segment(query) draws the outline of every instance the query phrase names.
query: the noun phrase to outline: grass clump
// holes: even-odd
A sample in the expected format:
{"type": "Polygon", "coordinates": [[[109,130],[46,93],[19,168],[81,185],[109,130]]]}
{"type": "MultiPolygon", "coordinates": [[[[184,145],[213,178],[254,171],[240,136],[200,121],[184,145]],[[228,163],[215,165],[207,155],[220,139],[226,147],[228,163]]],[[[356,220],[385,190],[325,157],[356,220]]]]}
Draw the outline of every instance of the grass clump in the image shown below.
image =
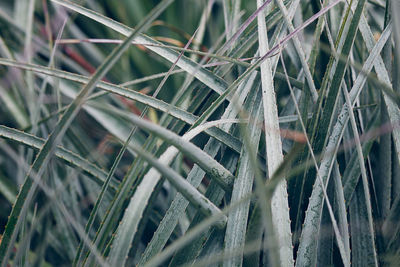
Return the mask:
{"type": "Polygon", "coordinates": [[[400,7],[395,0],[314,1],[280,0],[252,1],[214,0],[110,1],[19,0],[0,2],[0,205],[0,266],[205,266],[306,266],[395,265],[399,256],[400,142],[399,47],[400,23],[395,14],[400,7]]]}

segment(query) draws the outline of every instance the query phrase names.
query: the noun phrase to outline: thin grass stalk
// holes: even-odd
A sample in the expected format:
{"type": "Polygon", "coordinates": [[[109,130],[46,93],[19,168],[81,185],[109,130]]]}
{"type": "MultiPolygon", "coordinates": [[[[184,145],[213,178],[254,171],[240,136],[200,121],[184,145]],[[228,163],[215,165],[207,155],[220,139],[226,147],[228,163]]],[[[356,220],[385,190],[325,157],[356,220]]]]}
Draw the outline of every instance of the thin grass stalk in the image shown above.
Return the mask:
{"type": "MultiPolygon", "coordinates": [[[[379,211],[382,219],[386,218],[386,217],[390,210],[392,195],[392,138],[391,133],[387,133],[380,137],[379,156],[379,165],[382,172],[379,178],[380,182],[376,183],[377,192],[376,193],[378,198],[379,206],[379,211]]],[[[392,45],[388,42],[383,49],[382,55],[389,77],[392,73],[392,45]]],[[[383,94],[380,102],[381,108],[381,119],[383,124],[390,122],[383,96],[383,94]]],[[[391,19],[390,14],[391,5],[390,7],[390,1],[386,1],[385,14],[384,27],[386,28],[391,19]]]]}
{"type": "Polygon", "coordinates": [[[378,266],[378,261],[375,242],[374,237],[375,237],[374,230],[374,224],[372,214],[371,197],[370,197],[367,173],[364,163],[364,158],[357,126],[352,107],[353,106],[348,92],[347,90],[343,88],[343,91],[346,102],[346,104],[350,107],[349,112],[349,117],[354,136],[356,145],[356,150],[358,155],[360,167],[365,199],[365,204],[367,209],[368,225],[369,233],[372,239],[372,244],[371,244],[373,252],[373,257],[375,266],[378,266]]]}
{"type": "MultiPolygon", "coordinates": [[[[24,26],[26,35],[25,34],[24,51],[24,56],[27,63],[31,63],[32,61],[34,51],[33,50],[32,35],[33,37],[33,20],[35,5],[35,0],[28,0],[27,13],[22,15],[22,17],[26,17],[26,24],[22,26],[24,26]]],[[[28,89],[29,99],[30,101],[26,103],[28,107],[30,113],[32,116],[35,112],[35,107],[34,103],[36,98],[34,90],[34,77],[32,72],[26,72],[26,77],[28,89]]]]}
{"type": "Polygon", "coordinates": [[[333,169],[334,187],[336,203],[336,209],[338,216],[338,221],[341,235],[343,238],[344,247],[346,252],[347,259],[351,259],[350,239],[348,226],[348,222],[346,208],[346,201],[344,197],[344,193],[343,186],[340,174],[339,165],[335,161],[333,169]]]}
{"type": "MultiPolygon", "coordinates": [[[[297,36],[294,36],[292,40],[293,40],[294,45],[302,66],[303,68],[310,92],[314,102],[318,101],[318,95],[310,69],[307,63],[305,55],[303,49],[297,36]]],[[[295,31],[295,29],[289,18],[289,14],[282,0],[275,0],[275,2],[278,6],[285,20],[285,22],[289,30],[289,32],[291,32],[295,31]]]]}
{"type": "MultiPolygon", "coordinates": [[[[270,201],[266,196],[263,187],[263,180],[258,167],[255,150],[246,130],[241,127],[240,129],[246,146],[250,152],[249,154],[250,158],[250,162],[254,171],[258,186],[256,186],[262,209],[263,209],[264,219],[267,223],[269,233],[272,233],[271,220],[271,212],[268,204],[270,201]]],[[[191,244],[188,251],[177,253],[171,261],[171,265],[179,265],[192,260],[197,256],[200,250],[202,239],[207,239],[212,231],[208,231],[202,234],[196,241],[191,244]],[[185,255],[189,253],[189,257],[185,255]]],[[[212,183],[206,193],[214,202],[219,203],[223,195],[220,189],[215,187],[212,183]]],[[[247,117],[237,101],[240,97],[234,92],[231,103],[234,109],[231,111],[238,113],[241,118],[247,117]]],[[[196,215],[194,220],[192,221],[192,225],[196,225],[203,219],[196,215]]],[[[247,98],[250,100],[255,97],[256,87],[249,93],[253,96],[247,98]]],[[[247,78],[239,85],[245,85],[244,88],[248,87],[247,78]]],[[[271,255],[277,255],[276,250],[276,246],[272,245],[271,250],[275,253],[271,255]]],[[[277,244],[273,242],[274,236],[270,234],[269,239],[272,244],[277,244]]],[[[275,259],[271,259],[275,265],[279,262],[275,259]]],[[[241,90],[241,95],[245,92],[241,90]]],[[[257,101],[261,100],[259,97],[257,101]]],[[[260,105],[258,103],[254,106],[260,105]]]]}

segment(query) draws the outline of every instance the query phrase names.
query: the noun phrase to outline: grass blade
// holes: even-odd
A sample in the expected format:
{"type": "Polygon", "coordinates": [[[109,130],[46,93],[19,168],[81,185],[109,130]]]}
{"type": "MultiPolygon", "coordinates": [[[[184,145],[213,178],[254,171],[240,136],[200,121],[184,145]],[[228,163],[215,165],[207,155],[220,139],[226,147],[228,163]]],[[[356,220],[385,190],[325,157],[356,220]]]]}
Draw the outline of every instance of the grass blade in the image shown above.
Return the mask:
{"type": "MultiPolygon", "coordinates": [[[[279,133],[279,126],[277,108],[270,60],[268,58],[260,65],[261,71],[262,93],[264,112],[265,135],[266,149],[266,156],[269,176],[271,177],[272,175],[283,160],[282,145],[279,133]]],[[[286,183],[283,181],[275,192],[271,202],[272,210],[272,217],[274,229],[279,245],[279,259],[282,266],[294,266],[290,225],[288,201],[287,196],[286,183]]],[[[260,54],[264,54],[268,52],[269,48],[268,43],[268,38],[264,16],[261,12],[258,17],[259,48],[260,54]]],[[[258,0],[257,5],[262,6],[262,1],[258,0]]]]}
{"type": "MultiPolygon", "coordinates": [[[[250,205],[250,201],[248,201],[243,203],[229,214],[226,229],[224,247],[225,254],[228,254],[237,249],[243,249],[245,244],[245,237],[248,219],[250,205]]],[[[249,151],[244,145],[240,156],[237,176],[234,182],[231,200],[232,202],[236,202],[250,193],[251,193],[254,181],[254,173],[252,169],[251,159],[249,155],[253,151],[249,151]]],[[[254,147],[258,147],[261,134],[261,129],[256,124],[256,120],[248,124],[249,135],[254,147]]],[[[240,255],[225,260],[223,264],[225,266],[242,266],[243,256],[238,253],[240,255]]],[[[251,113],[251,118],[262,118],[261,102],[257,105],[253,102],[253,109],[251,113]]]]}

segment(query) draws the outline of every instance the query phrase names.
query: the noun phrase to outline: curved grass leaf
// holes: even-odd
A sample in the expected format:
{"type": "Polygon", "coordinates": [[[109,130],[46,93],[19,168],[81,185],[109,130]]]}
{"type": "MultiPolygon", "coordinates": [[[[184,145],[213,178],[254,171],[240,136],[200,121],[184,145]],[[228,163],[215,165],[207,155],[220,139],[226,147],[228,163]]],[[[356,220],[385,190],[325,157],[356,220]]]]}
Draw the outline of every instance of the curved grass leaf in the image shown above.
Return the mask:
{"type": "MultiPolygon", "coordinates": [[[[240,201],[233,203],[222,211],[222,213],[212,217],[206,219],[200,222],[196,221],[195,227],[194,227],[183,236],[177,240],[163,251],[144,265],[145,267],[156,266],[160,265],[176,251],[183,248],[195,239],[196,237],[209,230],[210,227],[218,222],[222,217],[222,215],[226,215],[230,211],[234,209],[249,199],[254,195],[250,194],[240,200],[240,201]]],[[[275,189],[279,184],[282,179],[284,179],[284,170],[293,160],[295,155],[300,151],[295,150],[288,154],[289,162],[283,162],[278,169],[274,174],[266,185],[262,185],[262,189],[266,189],[267,194],[267,198],[270,200],[275,189]]],[[[253,253],[253,250],[249,251],[253,253]]]]}
{"type": "MultiPolygon", "coordinates": [[[[225,81],[211,72],[203,68],[188,58],[184,56],[177,62],[177,66],[178,66],[214,90],[220,95],[227,87],[227,85],[225,81]]],[[[129,36],[133,30],[133,29],[104,16],[98,13],[68,1],[52,0],[53,1],[92,19],[112,29],[125,36],[129,36]]],[[[154,45],[158,46],[147,46],[148,49],[158,54],[173,63],[178,59],[179,53],[171,49],[163,48],[160,43],[143,34],[140,34],[132,40],[139,43],[154,45]]]]}
{"type": "MultiPolygon", "coordinates": [[[[131,247],[131,244],[146,206],[155,187],[161,178],[160,171],[168,177],[173,177],[177,175],[172,174],[155,161],[150,158],[144,151],[141,151],[141,156],[145,156],[146,160],[150,160],[151,165],[157,169],[151,169],[144,177],[131,199],[116,233],[115,239],[113,241],[110,253],[110,262],[114,265],[123,265],[131,247]]],[[[190,131],[182,137],[178,137],[178,139],[181,144],[174,142],[177,147],[170,147],[160,156],[159,161],[169,165],[178,153],[178,149],[185,151],[184,144],[185,140],[189,140],[199,133],[203,130],[203,125],[190,131]]],[[[193,200],[194,196],[189,197],[189,188],[193,188],[191,185],[182,178],[181,180],[185,185],[185,191],[180,192],[190,200],[193,200]]],[[[157,135],[161,135],[164,139],[171,138],[166,134],[160,134],[169,131],[157,125],[159,131],[157,135]]],[[[134,123],[140,127],[142,127],[149,123],[140,118],[134,123]]],[[[203,197],[196,197],[197,201],[204,202],[204,201],[208,202],[209,200],[203,197]]],[[[212,165],[219,164],[212,160],[213,161],[212,165]]],[[[206,205],[214,207],[211,203],[206,205]]],[[[204,152],[196,147],[198,151],[204,152]]],[[[149,131],[151,127],[146,127],[149,131]]],[[[154,129],[152,134],[156,134],[154,129]]],[[[198,192],[194,188],[194,192],[198,192]]]]}
{"type": "MultiPolygon", "coordinates": [[[[107,175],[106,172],[78,155],[62,147],[58,147],[54,154],[58,157],[63,160],[67,163],[73,166],[77,167],[81,169],[86,173],[90,175],[94,181],[100,185],[103,184],[107,175]]],[[[4,126],[0,125],[0,136],[17,142],[28,146],[37,150],[41,148],[45,142],[43,139],[37,137],[21,131],[4,126]]],[[[116,181],[112,179],[112,184],[111,189],[115,190],[117,185],[116,181]]]]}
{"type": "MultiPolygon", "coordinates": [[[[198,117],[173,105],[167,103],[161,100],[140,93],[132,90],[105,82],[100,81],[96,86],[108,92],[117,94],[132,100],[136,101],[171,115],[172,116],[189,124],[193,124],[198,118],[198,117]]],[[[63,71],[52,69],[37,65],[32,65],[0,58],[0,64],[24,69],[69,80],[85,84],[90,80],[84,76],[63,71]]],[[[216,138],[236,151],[240,152],[241,143],[235,138],[217,128],[206,129],[207,133],[216,138]]],[[[63,93],[73,98],[75,94],[70,87],[68,92],[64,90],[63,93]]],[[[66,89],[61,83],[61,89],[66,89]]]]}
{"type": "Polygon", "coordinates": [[[228,190],[231,188],[234,176],[220,164],[202,150],[188,141],[184,141],[184,139],[173,132],[155,124],[145,120],[141,119],[135,115],[132,115],[130,119],[132,123],[136,124],[137,126],[150,132],[154,135],[158,136],[170,144],[177,147],[181,152],[186,154],[208,173],[212,177],[216,179],[222,187],[228,190]]]}

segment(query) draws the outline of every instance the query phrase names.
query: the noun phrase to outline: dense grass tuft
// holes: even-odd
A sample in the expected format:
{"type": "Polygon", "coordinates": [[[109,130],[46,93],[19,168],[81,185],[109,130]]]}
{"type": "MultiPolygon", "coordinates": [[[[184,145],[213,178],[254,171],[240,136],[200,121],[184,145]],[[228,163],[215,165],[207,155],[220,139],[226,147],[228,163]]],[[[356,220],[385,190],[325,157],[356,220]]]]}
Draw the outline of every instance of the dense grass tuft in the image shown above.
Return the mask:
{"type": "Polygon", "coordinates": [[[399,1],[394,0],[347,0],[313,1],[287,0],[144,0],[116,1],[14,0],[0,3],[0,266],[342,266],[397,265],[400,253],[400,47],[399,1]]]}

